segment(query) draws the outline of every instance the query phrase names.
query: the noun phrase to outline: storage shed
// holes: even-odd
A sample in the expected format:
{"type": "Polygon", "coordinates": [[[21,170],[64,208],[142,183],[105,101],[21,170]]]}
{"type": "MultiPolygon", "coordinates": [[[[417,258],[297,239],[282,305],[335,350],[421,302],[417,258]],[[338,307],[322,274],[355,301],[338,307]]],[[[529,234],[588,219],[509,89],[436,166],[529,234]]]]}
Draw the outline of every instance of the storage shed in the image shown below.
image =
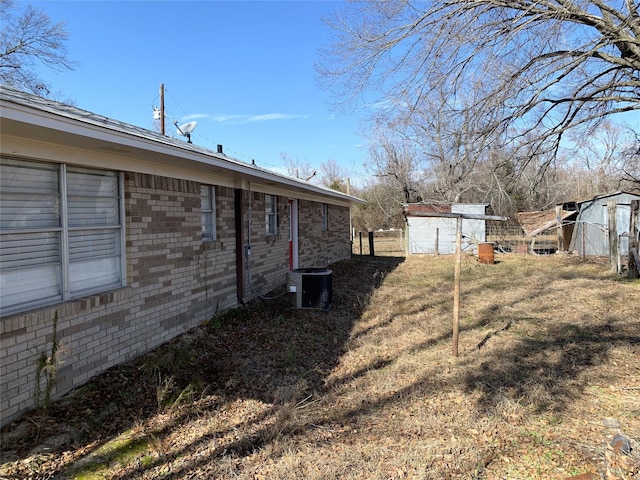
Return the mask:
{"type": "MultiPolygon", "coordinates": [[[[455,254],[456,232],[456,219],[439,217],[430,215],[449,213],[477,214],[484,215],[487,211],[488,204],[458,204],[436,205],[421,203],[403,204],[407,228],[407,253],[412,254],[455,254]]],[[[470,253],[477,253],[477,244],[486,241],[486,225],[485,220],[476,220],[464,219],[462,224],[463,248],[470,253]]]]}
{"type": "Polygon", "coordinates": [[[616,233],[619,243],[618,250],[624,255],[628,250],[628,236],[630,217],[630,205],[632,200],[640,200],[640,194],[621,191],[600,195],[590,199],[576,202],[578,211],[574,230],[570,246],[570,250],[577,252],[581,255],[590,256],[609,256],[609,236],[608,227],[609,223],[608,202],[614,200],[616,207],[616,233]]]}

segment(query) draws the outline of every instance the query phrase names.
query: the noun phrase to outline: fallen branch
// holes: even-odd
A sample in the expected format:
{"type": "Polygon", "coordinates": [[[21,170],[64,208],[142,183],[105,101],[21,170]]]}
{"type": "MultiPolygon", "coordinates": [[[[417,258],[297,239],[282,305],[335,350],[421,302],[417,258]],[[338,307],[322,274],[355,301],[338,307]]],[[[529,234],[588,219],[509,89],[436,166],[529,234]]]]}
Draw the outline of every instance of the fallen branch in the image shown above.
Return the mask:
{"type": "Polygon", "coordinates": [[[509,320],[505,326],[500,329],[493,332],[488,333],[482,341],[478,343],[477,347],[478,349],[482,348],[491,337],[503,331],[504,331],[508,330],[511,326],[513,322],[513,320],[509,320]]]}

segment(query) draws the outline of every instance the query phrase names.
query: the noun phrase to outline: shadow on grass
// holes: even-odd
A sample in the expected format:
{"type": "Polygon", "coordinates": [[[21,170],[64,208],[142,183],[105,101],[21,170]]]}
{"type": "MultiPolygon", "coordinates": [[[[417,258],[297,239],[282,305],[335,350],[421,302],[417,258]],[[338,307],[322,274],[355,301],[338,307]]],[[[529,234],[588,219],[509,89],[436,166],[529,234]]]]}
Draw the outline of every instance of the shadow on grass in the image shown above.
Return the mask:
{"type": "MultiPolygon", "coordinates": [[[[30,433],[11,443],[3,440],[2,451],[11,450],[15,460],[26,459],[45,439],[70,431],[74,449],[83,453],[78,458],[102,460],[97,452],[113,437],[136,428],[160,412],[171,413],[171,420],[153,434],[154,442],[159,442],[181,423],[228,406],[239,399],[250,399],[274,405],[241,422],[244,427],[250,427],[279,412],[286,402],[310,395],[324,388],[324,380],[343,354],[353,326],[367,306],[372,292],[380,286],[385,276],[405,260],[400,257],[361,257],[336,263],[330,267],[333,272],[333,309],[328,312],[292,310],[286,295],[272,301],[255,300],[250,306],[235,309],[215,317],[204,326],[189,332],[126,364],[110,369],[52,405],[46,416],[34,411],[22,419],[30,433]],[[197,405],[197,413],[191,408],[179,409],[186,404],[197,405]]],[[[259,442],[249,438],[224,447],[219,452],[248,451],[259,442]]],[[[141,471],[157,466],[157,461],[146,461],[137,468],[141,471]]],[[[183,453],[193,450],[194,446],[207,441],[207,435],[183,449],[183,453]]],[[[47,454],[55,454],[55,450],[69,450],[69,442],[62,446],[48,448],[47,454]]],[[[51,475],[66,471],[61,462],[57,470],[46,472],[51,475]]],[[[257,436],[266,440],[270,433],[258,432],[257,436]]],[[[220,430],[210,435],[221,436],[228,432],[220,430]]],[[[87,470],[96,467],[87,461],[87,470]]]]}
{"type": "MultiPolygon", "coordinates": [[[[562,411],[573,400],[582,395],[589,380],[582,375],[585,371],[609,361],[611,350],[620,347],[638,348],[640,344],[640,332],[637,328],[638,319],[616,314],[615,304],[626,302],[622,295],[613,298],[607,293],[594,290],[590,300],[600,306],[598,312],[583,308],[580,314],[571,312],[574,299],[569,295],[559,301],[558,296],[547,298],[555,291],[554,280],[572,280],[576,286],[580,281],[587,282],[611,280],[611,275],[604,269],[587,272],[569,263],[556,266],[547,283],[536,279],[521,296],[509,302],[501,300],[499,295],[491,297],[496,300],[477,315],[476,326],[491,324],[496,326],[477,345],[478,350],[483,349],[496,338],[509,331],[509,338],[500,340],[499,346],[483,357],[481,362],[466,373],[465,382],[467,391],[479,391],[481,395],[478,404],[479,410],[491,413],[505,398],[526,404],[537,413],[562,411]],[[527,310],[517,308],[520,301],[527,301],[527,310]],[[562,301],[561,311],[554,302],[562,301]]],[[[480,296],[504,279],[489,276],[465,294],[480,296]]]]}
{"type": "MultiPolygon", "coordinates": [[[[465,375],[462,387],[474,391],[481,390],[483,394],[478,407],[494,415],[497,405],[507,396],[514,401],[524,399],[536,407],[537,411],[561,411],[572,398],[582,393],[583,386],[579,380],[580,372],[596,363],[606,359],[607,352],[614,344],[638,344],[638,336],[618,335],[605,324],[585,329],[550,329],[548,339],[536,340],[530,339],[504,352],[502,357],[473,368],[465,375]]],[[[309,416],[295,416],[292,410],[275,405],[258,418],[246,421],[257,424],[257,429],[238,438],[218,445],[204,458],[200,458],[172,471],[172,477],[181,478],[206,467],[217,458],[226,457],[240,459],[251,455],[286,436],[290,439],[307,434],[313,430],[320,431],[325,428],[336,429],[351,425],[356,428],[363,416],[377,413],[386,407],[399,405],[411,398],[429,398],[446,388],[438,378],[437,366],[424,369],[424,373],[412,383],[358,404],[336,405],[329,414],[322,410],[315,411],[309,416]],[[269,416],[281,414],[275,425],[260,425],[260,421],[269,416]]],[[[169,457],[159,460],[156,466],[180,458],[191,458],[206,442],[208,438],[200,437],[169,457]]],[[[336,381],[330,386],[334,388],[343,385],[374,369],[384,369],[393,364],[392,360],[375,362],[345,378],[336,381]]],[[[426,349],[448,339],[448,334],[416,345],[411,350],[426,349]]],[[[142,466],[131,473],[134,478],[146,470],[142,466]]],[[[272,460],[280,455],[276,448],[269,456],[272,460]]],[[[474,326],[469,326],[462,331],[469,331],[474,326]]],[[[466,359],[461,358],[460,369],[466,359]]],[[[218,431],[212,438],[222,433],[218,431]]]]}
{"type": "MultiPolygon", "coordinates": [[[[331,405],[326,408],[304,410],[305,401],[330,402],[333,393],[373,371],[392,375],[394,363],[400,357],[440,347],[452,337],[446,329],[429,332],[388,357],[370,359],[366,365],[342,377],[326,379],[353,340],[353,326],[367,307],[367,302],[384,277],[403,261],[397,258],[358,258],[332,266],[335,308],[329,313],[291,310],[283,299],[272,302],[257,302],[249,308],[235,310],[212,320],[207,326],[185,336],[128,366],[110,370],[108,382],[94,386],[97,396],[80,398],[74,408],[60,409],[53,416],[105,411],[121,420],[113,430],[95,425],[79,446],[92,445],[84,453],[85,459],[97,450],[100,439],[122,432],[156,415],[159,402],[169,411],[176,406],[170,420],[153,432],[144,432],[149,441],[161,443],[183,424],[198,419],[212,423],[199,434],[170,452],[128,466],[120,478],[137,478],[172,464],[167,478],[186,477],[223,459],[240,459],[274,444],[271,460],[278,456],[277,441],[284,437],[293,438],[328,428],[338,430],[388,406],[399,405],[410,397],[423,399],[451,389],[479,393],[477,409],[492,415],[505,397],[515,402],[524,401],[536,411],[562,411],[572,399],[584,392],[582,372],[608,359],[611,348],[622,345],[640,345],[638,330],[621,329],[613,316],[597,320],[579,317],[575,322],[550,321],[550,307],[544,302],[544,290],[533,287],[526,292],[527,299],[535,299],[534,310],[507,318],[499,315],[502,308],[513,307],[520,299],[508,301],[492,296],[492,302],[471,321],[461,326],[461,337],[470,336],[474,330],[493,328],[491,334],[478,335],[480,342],[451,366],[459,370],[461,381],[444,380],[438,365],[426,365],[411,383],[401,384],[390,391],[367,398],[360,403],[331,405]],[[259,410],[234,422],[215,424],[218,412],[231,411],[239,398],[263,402],[259,410]],[[188,407],[180,409],[179,395],[192,385],[188,407]],[[172,383],[160,397],[157,389],[171,379],[172,383]],[[113,413],[113,405],[123,405],[123,411],[113,413]],[[521,324],[527,324],[530,333],[519,331],[521,324]],[[115,399],[100,404],[100,396],[115,399]]],[[[443,270],[441,280],[429,292],[433,295],[415,308],[406,308],[406,315],[419,315],[429,307],[438,315],[451,306],[449,273],[443,270]]],[[[354,337],[381,336],[398,315],[390,308],[389,316],[354,337]]],[[[485,283],[476,289],[465,290],[465,296],[484,295],[485,283]]],[[[406,285],[407,297],[417,298],[410,285],[406,285]]],[[[404,296],[396,299],[403,307],[411,305],[404,296]]],[[[71,418],[71,423],[83,421],[79,418],[71,418]]]]}
{"type": "MultiPolygon", "coordinates": [[[[445,385],[436,365],[425,367],[421,375],[414,381],[377,396],[355,403],[336,403],[329,412],[325,409],[317,409],[306,415],[295,415],[296,403],[276,404],[258,416],[243,422],[243,427],[256,425],[238,438],[217,444],[205,458],[200,457],[172,470],[172,477],[186,477],[214,463],[216,458],[241,459],[252,455],[285,437],[289,440],[328,428],[335,431],[351,424],[355,429],[363,416],[375,414],[386,407],[399,405],[411,398],[423,399],[438,395],[441,391],[458,387],[467,392],[482,392],[477,405],[481,412],[495,414],[498,404],[508,398],[515,402],[524,401],[537,412],[562,411],[573,398],[583,393],[584,385],[580,379],[584,370],[607,360],[610,349],[622,345],[638,345],[640,339],[637,335],[620,332],[612,318],[596,323],[587,318],[578,319],[573,323],[542,324],[540,318],[514,318],[482,340],[475,350],[481,350],[493,337],[517,327],[519,322],[540,323],[540,331],[532,335],[521,335],[495,351],[495,357],[484,358],[482,362],[476,362],[475,352],[469,352],[461,357],[456,368],[464,371],[461,384],[445,385]],[[261,421],[272,416],[277,416],[275,423],[266,425],[261,421]]],[[[357,380],[375,370],[384,370],[392,374],[390,369],[397,358],[436,347],[451,338],[448,332],[426,340],[416,339],[415,344],[394,352],[394,358],[375,358],[365,366],[343,377],[335,378],[322,389],[321,383],[316,383],[323,395],[357,380]]],[[[205,446],[208,439],[221,436],[224,431],[217,431],[210,437],[199,437],[168,457],[158,460],[155,467],[183,458],[192,458],[205,446]]],[[[513,305],[506,303],[493,305],[474,322],[461,326],[462,335],[487,325],[486,315],[491,315],[501,308],[513,305]]],[[[275,448],[268,453],[271,461],[284,453],[275,448]]],[[[133,477],[143,473],[146,468],[140,467],[131,473],[133,477]]],[[[540,300],[540,311],[532,312],[536,314],[546,311],[546,305],[540,300]]],[[[383,329],[388,326],[388,322],[375,324],[375,328],[383,329]]]]}
{"type": "Polygon", "coordinates": [[[506,397],[515,402],[521,402],[529,406],[537,413],[562,411],[573,400],[582,394],[589,380],[582,379],[581,374],[590,368],[607,362],[611,349],[620,346],[640,346],[640,336],[617,331],[610,323],[581,326],[571,325],[556,325],[545,328],[545,332],[537,338],[522,337],[516,341],[510,341],[508,346],[497,351],[490,357],[485,357],[483,361],[466,374],[465,383],[468,391],[480,391],[481,395],[478,405],[482,411],[493,412],[498,404],[506,397]]]}

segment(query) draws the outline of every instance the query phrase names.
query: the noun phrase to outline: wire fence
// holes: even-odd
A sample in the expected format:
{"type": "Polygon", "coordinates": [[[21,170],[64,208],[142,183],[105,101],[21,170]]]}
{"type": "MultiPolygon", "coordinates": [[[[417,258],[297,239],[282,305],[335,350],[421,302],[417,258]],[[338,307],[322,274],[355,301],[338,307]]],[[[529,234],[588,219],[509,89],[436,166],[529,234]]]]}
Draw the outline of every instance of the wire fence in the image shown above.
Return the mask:
{"type": "Polygon", "coordinates": [[[519,225],[510,223],[488,221],[486,225],[486,241],[493,243],[497,250],[504,253],[517,253],[552,254],[556,252],[558,248],[558,242],[555,227],[536,235],[535,240],[525,235],[522,229],[519,225]]]}
{"type": "MultiPolygon", "coordinates": [[[[392,229],[390,230],[380,230],[372,232],[372,237],[374,254],[378,256],[405,256],[405,231],[401,229],[392,229]]],[[[352,243],[352,254],[357,255],[371,255],[370,237],[369,232],[358,232],[353,236],[352,243]]]]}
{"type": "MultiPolygon", "coordinates": [[[[546,254],[555,253],[557,249],[557,238],[555,231],[538,235],[532,248],[532,239],[526,236],[519,225],[506,225],[502,222],[487,222],[486,242],[493,242],[497,251],[505,253],[527,253],[546,254]]],[[[352,255],[370,255],[372,242],[375,256],[406,256],[406,231],[401,229],[392,230],[380,230],[372,232],[355,232],[352,241],[352,255]]]]}
{"type": "MultiPolygon", "coordinates": [[[[538,234],[534,238],[526,236],[518,224],[487,221],[486,226],[486,242],[493,243],[495,252],[525,254],[555,254],[558,250],[558,233],[555,226],[538,234]]],[[[606,226],[580,222],[564,224],[564,238],[565,242],[561,250],[574,252],[581,256],[594,257],[605,256],[608,248],[608,230],[606,226]]],[[[370,232],[355,232],[352,239],[352,254],[371,256],[371,245],[376,256],[406,256],[406,230],[400,229],[393,229],[370,232]]],[[[628,249],[628,239],[620,237],[620,251],[625,253],[628,249]]]]}

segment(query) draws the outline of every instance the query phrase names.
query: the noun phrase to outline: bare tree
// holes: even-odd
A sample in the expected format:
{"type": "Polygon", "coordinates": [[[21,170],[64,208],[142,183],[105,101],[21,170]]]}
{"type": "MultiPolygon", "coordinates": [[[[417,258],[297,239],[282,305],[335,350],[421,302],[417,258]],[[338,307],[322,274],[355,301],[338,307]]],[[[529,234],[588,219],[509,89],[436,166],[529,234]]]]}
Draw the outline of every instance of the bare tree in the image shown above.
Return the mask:
{"type": "Polygon", "coordinates": [[[399,228],[403,228],[404,223],[402,211],[402,203],[398,198],[398,188],[388,179],[382,179],[375,177],[371,177],[365,186],[354,190],[353,194],[367,202],[365,204],[354,207],[352,211],[352,219],[354,228],[358,231],[372,231],[380,229],[399,228]]]}
{"type": "Polygon", "coordinates": [[[474,117],[472,109],[463,107],[474,104],[472,92],[457,99],[458,106],[454,109],[445,98],[446,93],[441,90],[434,92],[417,107],[413,110],[411,117],[405,119],[404,129],[416,144],[425,159],[425,164],[430,176],[430,191],[435,200],[443,200],[454,203],[473,200],[478,191],[478,165],[488,158],[490,150],[490,136],[480,136],[476,134],[483,129],[482,120],[474,117]]]}
{"type": "Polygon", "coordinates": [[[386,128],[379,128],[371,133],[370,163],[364,166],[366,171],[370,174],[368,182],[360,188],[351,192],[369,203],[355,208],[353,214],[353,221],[356,228],[367,230],[372,230],[394,228],[403,228],[404,223],[403,210],[402,204],[421,200],[420,193],[422,189],[422,172],[418,165],[417,156],[410,141],[394,135],[394,131],[386,128]]]}
{"type": "Polygon", "coordinates": [[[321,184],[329,188],[345,193],[347,193],[348,188],[347,184],[348,174],[345,169],[338,164],[335,160],[329,159],[320,165],[321,175],[321,184]]]}
{"type": "Polygon", "coordinates": [[[311,181],[317,174],[317,170],[307,161],[302,161],[299,159],[293,159],[287,154],[281,151],[280,155],[285,164],[287,170],[287,174],[293,177],[307,181],[311,181]]]}
{"type": "Polygon", "coordinates": [[[634,132],[635,137],[633,141],[625,150],[622,155],[623,163],[621,168],[623,185],[628,186],[638,192],[640,192],[640,134],[634,132]]]}
{"type": "Polygon", "coordinates": [[[55,71],[72,70],[76,64],[68,59],[65,42],[69,38],[63,22],[53,24],[48,16],[43,12],[29,5],[18,15],[14,15],[15,8],[11,0],[0,0],[0,23],[3,27],[0,31],[0,81],[5,84],[26,90],[41,96],[47,96],[51,93],[48,83],[41,78],[38,67],[42,65],[55,71]]]}
{"type": "Polygon", "coordinates": [[[589,181],[590,183],[589,195],[593,195],[626,188],[640,188],[640,176],[638,156],[639,145],[637,135],[631,128],[605,120],[588,136],[571,136],[572,142],[575,146],[572,153],[573,160],[578,163],[582,171],[582,183],[583,189],[589,181]]]}
{"type": "Polygon", "coordinates": [[[373,132],[371,141],[370,154],[371,161],[368,168],[373,176],[378,178],[378,183],[387,183],[393,195],[390,201],[396,204],[415,202],[420,195],[423,183],[423,166],[413,143],[405,137],[398,135],[397,131],[384,126],[378,126],[373,132]]]}
{"type": "MultiPolygon", "coordinates": [[[[388,0],[382,1],[350,2],[326,20],[335,33],[331,44],[322,51],[318,70],[327,87],[347,104],[386,102],[419,124],[421,107],[437,91],[441,91],[442,108],[452,112],[463,111],[477,123],[474,133],[478,138],[500,139],[517,147],[524,146],[533,156],[547,150],[557,155],[564,133],[573,128],[588,127],[615,113],[640,110],[640,17],[636,0],[605,1],[601,0],[388,0]],[[457,100],[473,91],[473,103],[457,100]]],[[[525,162],[533,157],[521,157],[525,162]]]]}

